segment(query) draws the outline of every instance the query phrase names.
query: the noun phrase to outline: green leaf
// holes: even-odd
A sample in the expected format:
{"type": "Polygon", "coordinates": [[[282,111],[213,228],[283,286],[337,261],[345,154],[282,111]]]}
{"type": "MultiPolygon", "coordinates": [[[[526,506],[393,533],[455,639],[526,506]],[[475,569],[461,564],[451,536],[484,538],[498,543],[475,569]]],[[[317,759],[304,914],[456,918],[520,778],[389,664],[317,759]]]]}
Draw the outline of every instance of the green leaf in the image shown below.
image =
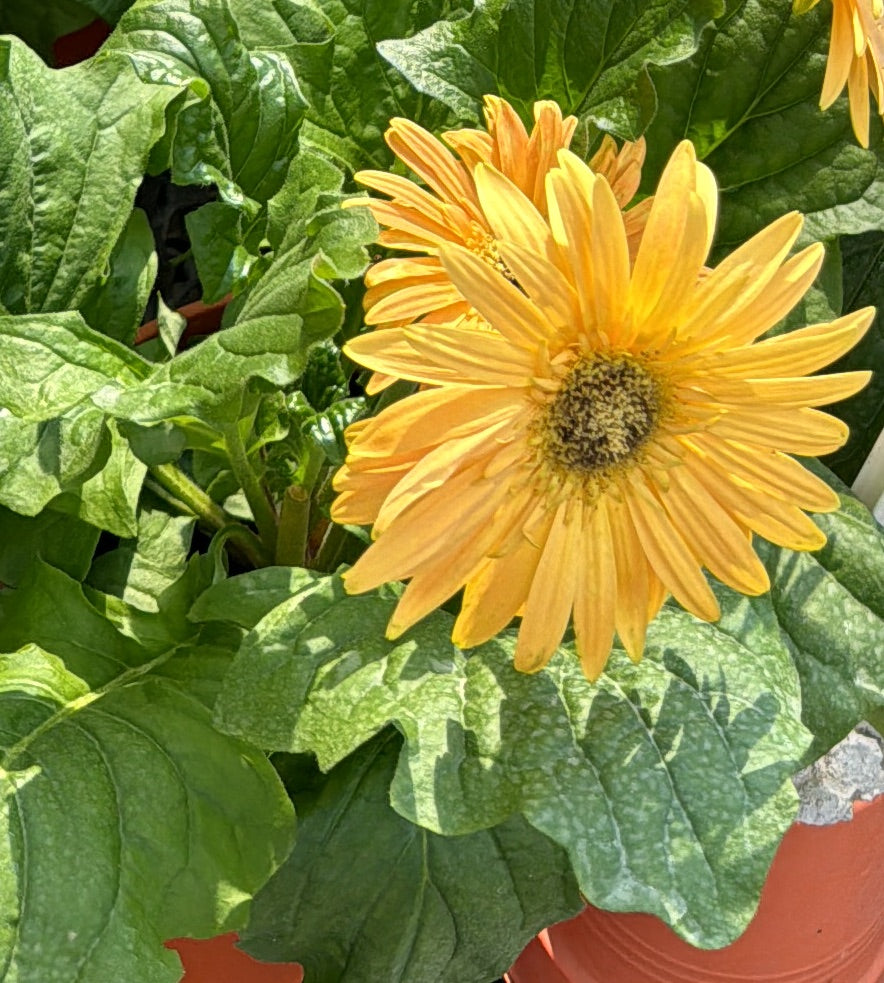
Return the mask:
{"type": "Polygon", "coordinates": [[[29,566],[38,558],[60,569],[76,580],[81,580],[87,574],[99,536],[99,529],[53,509],[47,509],[32,517],[20,515],[0,506],[0,542],[4,543],[0,555],[0,583],[9,586],[17,586],[29,566]]]}
{"type": "Polygon", "coordinates": [[[198,622],[229,621],[243,628],[251,629],[276,607],[287,601],[303,587],[305,574],[302,569],[285,566],[276,566],[253,570],[234,578],[220,581],[198,597],[190,611],[189,617],[198,622]]]}
{"type": "Polygon", "coordinates": [[[91,327],[125,344],[131,344],[142,320],[157,273],[158,264],[153,235],[145,212],[136,207],[132,212],[126,225],[110,256],[108,270],[94,286],[90,294],[80,305],[80,312],[91,327]]]}
{"type": "MultiPolygon", "coordinates": [[[[758,545],[771,577],[771,599],[780,629],[802,679],[802,720],[816,738],[806,757],[811,762],[841,740],[859,721],[881,714],[884,702],[884,534],[867,509],[842,487],[840,511],[813,517],[827,535],[827,544],[819,553],[809,554],[777,550],[762,542],[758,545]]],[[[838,483],[825,468],[811,461],[803,462],[836,487],[838,483]]]]}
{"type": "Polygon", "coordinates": [[[342,209],[342,173],[322,157],[302,152],[295,161],[285,185],[268,205],[268,239],[273,251],[272,263],[266,273],[231,310],[238,322],[275,317],[295,312],[300,314],[313,341],[332,335],[340,325],[343,314],[341,300],[319,278],[355,278],[362,275],[369,262],[367,247],[377,237],[377,225],[365,209],[342,209]]]}
{"type": "Polygon", "coordinates": [[[159,598],[184,572],[194,525],[194,519],[169,515],[165,512],[143,509],[138,515],[137,536],[121,541],[117,548],[102,555],[96,559],[89,574],[88,583],[99,590],[116,596],[133,606],[146,611],[159,611],[159,598]]]}
{"type": "Polygon", "coordinates": [[[87,302],[97,284],[106,276],[111,255],[128,222],[133,200],[152,148],[163,133],[165,108],[176,92],[173,88],[142,83],[123,59],[100,59],[59,71],[49,70],[32,51],[15,39],[0,40],[0,196],[0,240],[5,245],[0,260],[0,310],[12,313],[67,310],[87,302]]]}
{"type": "MultiPolygon", "coordinates": [[[[258,13],[250,0],[238,0],[249,13],[243,29],[251,43],[282,47],[291,59],[310,105],[302,131],[302,143],[351,171],[366,166],[386,168],[393,158],[382,138],[389,119],[397,115],[421,121],[428,110],[418,94],[378,55],[377,44],[385,39],[407,37],[439,19],[470,7],[470,0],[414,0],[392,3],[382,0],[303,0],[297,2],[265,4],[258,13]]],[[[433,118],[441,121],[442,116],[436,111],[433,118]]]]}
{"type": "MultiPolygon", "coordinates": [[[[824,114],[818,106],[828,45],[831,5],[821,3],[805,16],[793,17],[789,3],[772,4],[763,0],[730,0],[727,13],[718,23],[718,30],[705,34],[697,54],[686,64],[650,70],[659,98],[659,111],[647,133],[648,156],[643,175],[643,189],[652,192],[663,166],[679,139],[693,140],[699,156],[713,170],[722,192],[718,247],[734,247],[785,212],[795,209],[807,214],[806,238],[827,238],[880,226],[884,217],[884,181],[878,156],[857,146],[849,124],[844,97],[824,114]]],[[[880,145],[880,133],[871,137],[880,145]]]]}
{"type": "Polygon", "coordinates": [[[285,46],[289,35],[271,29],[255,36],[252,23],[255,4],[229,0],[207,4],[189,0],[163,0],[138,4],[123,17],[105,49],[128,56],[142,80],[160,81],[188,92],[170,107],[169,138],[163,149],[165,159],[153,161],[155,171],[170,166],[174,183],[216,185],[222,201],[208,204],[186,218],[206,302],[215,302],[231,291],[238,292],[251,277],[253,265],[259,262],[260,231],[266,221],[265,204],[282,186],[298,144],[298,133],[307,105],[285,46]]]}
{"type": "Polygon", "coordinates": [[[245,246],[246,234],[242,217],[239,211],[225,202],[210,202],[184,217],[203,291],[203,300],[207,303],[214,303],[221,300],[229,293],[240,290],[248,280],[254,268],[260,265],[260,259],[245,246]]]}
{"type": "Polygon", "coordinates": [[[545,98],[555,99],[566,113],[574,113],[623,136],[636,137],[648,122],[656,103],[645,66],[668,64],[685,59],[696,50],[701,29],[722,10],[719,0],[602,0],[590,4],[566,0],[490,0],[477,6],[469,17],[439,21],[411,38],[381,42],[378,50],[419,90],[443,102],[463,120],[476,120],[483,95],[497,91],[513,103],[527,120],[534,100],[545,98]]]}
{"type": "Polygon", "coordinates": [[[120,344],[88,327],[78,313],[71,312],[45,315],[0,316],[0,405],[23,422],[42,422],[56,418],[86,400],[97,390],[112,380],[124,386],[132,384],[148,376],[149,366],[140,357],[120,344]]]}
{"type": "Polygon", "coordinates": [[[256,203],[265,201],[281,187],[297,142],[297,133],[306,105],[292,67],[286,55],[266,46],[244,44],[240,22],[249,12],[233,0],[222,0],[210,4],[187,0],[156,0],[135,5],[122,18],[103,51],[126,56],[142,79],[160,82],[176,91],[189,86],[189,99],[176,107],[170,154],[173,181],[179,184],[216,184],[222,198],[238,209],[256,210],[256,203]]]}
{"type": "Polygon", "coordinates": [[[104,414],[95,408],[76,407],[62,418],[36,423],[20,420],[14,416],[0,414],[0,503],[24,515],[35,516],[59,494],[68,491],[78,491],[86,481],[100,469],[109,457],[111,440],[104,414]]]}
{"type": "Polygon", "coordinates": [[[110,451],[100,470],[82,483],[74,493],[64,493],[53,501],[53,507],[70,513],[100,528],[122,537],[134,535],[137,529],[136,513],[143,482],[147,471],[145,464],[134,455],[127,442],[120,434],[114,420],[107,423],[110,434],[110,451]]]}
{"type": "Polygon", "coordinates": [[[743,625],[741,640],[721,628],[700,624],[680,610],[665,609],[652,627],[645,660],[637,667],[618,652],[598,685],[588,684],[573,653],[565,650],[544,672],[528,677],[512,669],[513,636],[506,634],[465,656],[450,644],[451,616],[437,611],[396,643],[382,637],[395,601],[385,596],[345,597],[339,580],[301,573],[301,591],[269,612],[246,638],[224,684],[216,709],[221,728],[274,749],[315,752],[323,769],[335,765],[393,720],[407,740],[391,790],[391,803],[402,816],[438,833],[462,834],[496,826],[517,812],[568,852],[583,895],[604,908],[651,911],[670,922],[686,939],[716,946],[733,939],[748,923],[776,844],[794,816],[796,801],[790,781],[809,739],[801,724],[798,678],[768,603],[721,594],[735,624],[743,625]]]}
{"type": "Polygon", "coordinates": [[[844,270],[844,292],[845,312],[869,305],[877,306],[879,312],[868,333],[858,345],[829,367],[828,371],[873,370],[873,375],[869,384],[857,395],[835,406],[830,411],[850,425],[850,437],[845,446],[823,460],[845,481],[852,484],[884,425],[884,344],[884,326],[880,312],[884,307],[884,231],[841,239],[844,270]]]}
{"type": "Polygon", "coordinates": [[[247,932],[240,934],[244,948],[261,959],[279,961],[298,960],[315,983],[486,983],[509,967],[525,944],[540,928],[574,914],[583,907],[564,853],[518,817],[490,830],[459,837],[438,836],[403,819],[389,805],[388,792],[402,740],[389,728],[323,777],[305,762],[277,759],[299,814],[299,836],[293,853],[254,901],[247,932]],[[371,849],[366,849],[365,830],[371,830],[371,849]]]}
{"type": "Polygon", "coordinates": [[[118,632],[107,618],[86,600],[82,586],[59,570],[39,561],[32,564],[21,579],[15,592],[0,592],[0,650],[12,651],[33,643],[61,658],[67,669],[96,691],[110,684],[118,677],[149,662],[153,653],[142,648],[135,640],[118,632]]]}
{"type": "Polygon", "coordinates": [[[149,373],[149,365],[120,343],[88,327],[77,312],[0,317],[0,431],[0,453],[5,466],[0,472],[0,503],[26,515],[37,515],[55,496],[66,493],[57,506],[94,524],[126,536],[134,530],[135,506],[145,470],[113,427],[109,429],[103,412],[91,404],[91,397],[104,388],[112,390],[135,383],[149,373]]]}
{"type": "Polygon", "coordinates": [[[209,936],[242,925],[249,897],[286,855],[293,833],[291,808],[270,765],[260,752],[213,729],[207,708],[169,682],[152,676],[147,667],[117,676],[97,692],[54,655],[31,644],[12,654],[0,656],[0,684],[3,805],[3,887],[0,908],[0,956],[7,978],[25,981],[79,980],[83,983],[138,979],[139,983],[173,983],[181,977],[175,956],[162,948],[163,939],[183,935],[209,936]]]}
{"type": "Polygon", "coordinates": [[[211,427],[240,416],[245,385],[252,379],[260,378],[279,388],[290,385],[302,373],[310,347],[336,333],[343,319],[343,303],[337,292],[326,282],[326,278],[359,276],[368,264],[367,244],[375,238],[377,227],[363,209],[343,210],[340,189],[343,177],[336,167],[311,154],[299,154],[283,187],[268,205],[268,235],[273,254],[267,270],[255,284],[245,290],[225,311],[224,328],[156,369],[143,384],[125,389],[107,387],[93,399],[112,415],[144,426],[176,418],[199,418],[211,427]]]}

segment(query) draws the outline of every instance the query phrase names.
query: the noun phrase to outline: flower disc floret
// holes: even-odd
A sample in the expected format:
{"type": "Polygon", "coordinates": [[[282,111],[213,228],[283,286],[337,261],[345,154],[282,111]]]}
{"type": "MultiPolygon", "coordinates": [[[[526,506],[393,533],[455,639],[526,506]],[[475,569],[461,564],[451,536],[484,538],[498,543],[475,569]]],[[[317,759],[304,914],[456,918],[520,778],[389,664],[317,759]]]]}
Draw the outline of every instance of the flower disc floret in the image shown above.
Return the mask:
{"type": "Polygon", "coordinates": [[[662,407],[662,389],[659,381],[630,354],[610,354],[601,352],[576,361],[537,421],[537,429],[544,462],[566,477],[597,480],[634,458],[655,431],[662,407]]]}

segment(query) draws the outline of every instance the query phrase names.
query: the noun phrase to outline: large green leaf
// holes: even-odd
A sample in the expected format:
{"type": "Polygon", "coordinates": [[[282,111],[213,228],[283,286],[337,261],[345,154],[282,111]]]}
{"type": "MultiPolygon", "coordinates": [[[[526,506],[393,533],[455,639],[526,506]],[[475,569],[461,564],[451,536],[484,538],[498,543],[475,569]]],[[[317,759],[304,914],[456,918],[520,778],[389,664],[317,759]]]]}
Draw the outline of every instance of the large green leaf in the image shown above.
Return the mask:
{"type": "MultiPolygon", "coordinates": [[[[677,142],[686,137],[695,143],[699,156],[713,169],[722,192],[718,246],[734,246],[786,211],[796,209],[808,215],[806,236],[821,239],[881,226],[884,215],[884,183],[879,156],[858,146],[850,128],[844,97],[825,114],[818,107],[828,45],[831,4],[820,4],[805,16],[793,17],[789,3],[770,4],[767,0],[730,0],[727,13],[703,39],[697,54],[686,64],[650,69],[659,98],[659,111],[647,133],[648,155],[642,186],[651,193],[664,163],[677,142]]],[[[880,145],[880,129],[873,129],[873,145],[880,145]]]]}
{"type": "Polygon", "coordinates": [[[38,558],[57,567],[76,580],[82,579],[88,571],[99,536],[99,530],[93,526],[76,520],[56,510],[48,509],[33,517],[20,515],[0,506],[0,542],[4,543],[0,555],[0,583],[6,586],[17,586],[28,567],[38,558]]]}
{"type": "Polygon", "coordinates": [[[229,662],[236,634],[200,629],[182,616],[194,597],[212,581],[211,564],[192,560],[178,580],[161,589],[161,581],[180,565],[180,554],[147,519],[137,551],[142,570],[153,567],[145,586],[156,610],[148,613],[82,587],[60,571],[41,563],[31,564],[15,591],[0,596],[0,660],[0,745],[2,749],[4,874],[0,902],[0,963],[3,977],[29,983],[106,982],[112,979],[173,983],[181,976],[175,958],[162,950],[163,939],[184,935],[209,936],[244,926],[249,898],[281,862],[290,847],[293,830],[292,808],[273,768],[261,752],[213,727],[208,699],[229,662]]]}
{"type": "Polygon", "coordinates": [[[884,705],[884,540],[861,506],[848,498],[841,512],[818,519],[829,532],[829,545],[819,554],[797,554],[760,544],[774,582],[770,595],[749,599],[718,588],[724,614],[716,625],[704,625],[675,607],[665,607],[650,629],[645,659],[635,667],[617,649],[597,685],[587,683],[568,647],[536,677],[522,676],[511,668],[513,637],[507,633],[464,656],[449,643],[451,616],[436,612],[395,643],[382,639],[395,600],[382,594],[348,598],[337,580],[294,571],[260,571],[213,587],[200,599],[190,616],[254,622],[226,679],[216,711],[222,728],[275,749],[315,752],[323,769],[334,765],[393,720],[407,739],[390,795],[399,814],[434,831],[456,834],[492,827],[516,812],[568,851],[582,891],[593,903],[617,910],[645,910],[658,914],[694,943],[721,945],[738,934],[751,916],[772,852],[794,815],[794,794],[788,779],[814,739],[812,754],[824,752],[861,718],[875,717],[884,705]]]}
{"type": "Polygon", "coordinates": [[[386,168],[393,159],[382,138],[389,119],[396,115],[420,120],[428,112],[435,118],[442,119],[437,107],[427,107],[421,97],[379,56],[376,45],[386,39],[406,37],[451,14],[469,8],[471,0],[403,0],[393,3],[383,0],[273,0],[257,9],[252,0],[235,0],[246,14],[242,21],[243,36],[249,44],[279,47],[291,58],[310,104],[302,133],[303,143],[351,170],[367,166],[386,168]]]}
{"type": "Polygon", "coordinates": [[[187,86],[190,97],[176,105],[169,154],[173,180],[180,184],[216,184],[222,198],[236,208],[254,211],[281,187],[297,142],[297,133],[306,105],[288,57],[268,45],[248,45],[243,42],[240,21],[249,11],[233,0],[208,3],[201,0],[150,0],[138,3],[124,15],[103,50],[129,60],[141,78],[169,85],[175,93],[187,86]]]}
{"type": "Polygon", "coordinates": [[[49,70],[36,55],[14,38],[0,41],[0,242],[0,311],[16,313],[73,309],[85,300],[105,271],[113,250],[127,223],[136,191],[146,167],[149,153],[163,133],[165,108],[177,90],[142,82],[123,60],[98,60],[59,71],[49,70]]]}
{"type": "Polygon", "coordinates": [[[174,983],[181,977],[176,958],[162,948],[163,939],[186,934],[209,936],[242,925],[249,897],[287,853],[291,837],[291,809],[270,765],[261,753],[213,729],[208,709],[181,690],[142,671],[120,676],[98,693],[51,654],[32,645],[0,658],[0,685],[3,805],[3,889],[0,895],[0,963],[4,978],[30,983],[99,983],[126,978],[144,983],[174,983]]]}
{"type": "MultiPolygon", "coordinates": [[[[615,652],[609,670],[595,687],[586,681],[572,652],[562,652],[542,674],[524,677],[512,668],[513,637],[505,635],[464,656],[448,642],[452,618],[441,612],[430,617],[396,644],[382,639],[394,600],[382,596],[346,597],[337,579],[300,574],[301,591],[271,610],[246,638],[219,696],[218,719],[223,728],[270,747],[316,753],[323,769],[334,765],[393,720],[407,739],[390,794],[398,813],[438,833],[461,834],[495,826],[517,813],[567,851],[583,894],[604,908],[650,910],[672,923],[685,937],[708,945],[723,944],[739,934],[751,916],[774,848],[794,816],[796,800],[788,778],[806,749],[807,735],[801,724],[797,675],[768,605],[724,596],[734,621],[746,625],[741,642],[723,629],[698,624],[683,612],[666,608],[653,627],[645,660],[637,667],[615,652]]],[[[211,614],[212,589],[193,616],[211,614]]],[[[249,574],[240,579],[249,592],[249,574]]]]}
{"type": "Polygon", "coordinates": [[[41,422],[57,418],[90,397],[95,391],[112,380],[123,386],[132,384],[147,376],[149,369],[147,363],[120,344],[87,327],[78,313],[72,312],[47,315],[0,316],[0,405],[19,419],[29,422],[41,422]]]}
{"type": "Polygon", "coordinates": [[[101,555],[93,563],[88,580],[90,585],[108,594],[113,594],[135,607],[148,611],[158,611],[161,596],[184,572],[195,520],[186,517],[172,516],[162,511],[142,509],[138,515],[137,534],[133,537],[122,541],[115,549],[101,555]]]}
{"type": "Polygon", "coordinates": [[[133,533],[137,498],[145,470],[91,398],[103,388],[116,389],[132,385],[148,374],[149,365],[120,343],[88,327],[78,313],[0,316],[0,406],[4,410],[0,422],[0,503],[24,515],[36,515],[57,496],[64,495],[56,504],[92,523],[122,535],[133,533]]]}
{"type": "Polygon", "coordinates": [[[459,837],[442,837],[406,821],[390,807],[388,791],[402,743],[395,731],[388,729],[323,777],[308,759],[276,760],[294,800],[299,816],[298,839],[293,853],[254,901],[247,931],[240,934],[245,949],[260,958],[278,961],[296,960],[305,966],[306,978],[318,983],[487,983],[509,967],[528,940],[543,927],[576,913],[582,905],[564,853],[518,816],[495,828],[459,837]]]}
{"type": "Polygon", "coordinates": [[[862,718],[880,723],[884,717],[884,537],[874,518],[826,469],[814,462],[804,462],[841,491],[842,507],[838,512],[814,517],[827,536],[827,545],[817,554],[794,553],[759,544],[772,581],[771,598],[779,626],[802,679],[802,719],[816,738],[806,758],[813,760],[842,739],[862,718]]]}
{"type": "Polygon", "coordinates": [[[157,272],[158,264],[153,235],[145,211],[135,208],[110,256],[108,269],[94,286],[92,291],[80,306],[81,313],[91,327],[127,344],[132,344],[137,327],[141,324],[157,272]]]}
{"type": "Polygon", "coordinates": [[[577,0],[492,0],[477,5],[469,17],[438,21],[412,38],[382,42],[378,50],[419,90],[447,104],[462,120],[475,120],[483,94],[498,91],[530,117],[530,106],[538,98],[553,98],[567,111],[626,136],[636,136],[652,117],[656,100],[646,67],[680,61],[695,52],[700,31],[722,9],[719,0],[604,0],[588,3],[577,0]]]}
{"type": "Polygon", "coordinates": [[[262,208],[283,184],[298,142],[298,131],[307,106],[293,66],[284,49],[287,37],[274,30],[246,38],[245,27],[251,23],[255,5],[232,0],[208,3],[197,0],[158,0],[136,4],[121,20],[105,49],[128,57],[141,78],[187,90],[170,109],[170,135],[154,167],[170,166],[173,180],[179,184],[215,184],[222,201],[210,203],[188,218],[187,224],[206,301],[217,301],[230,291],[238,291],[248,279],[259,254],[266,217],[262,208]]]}

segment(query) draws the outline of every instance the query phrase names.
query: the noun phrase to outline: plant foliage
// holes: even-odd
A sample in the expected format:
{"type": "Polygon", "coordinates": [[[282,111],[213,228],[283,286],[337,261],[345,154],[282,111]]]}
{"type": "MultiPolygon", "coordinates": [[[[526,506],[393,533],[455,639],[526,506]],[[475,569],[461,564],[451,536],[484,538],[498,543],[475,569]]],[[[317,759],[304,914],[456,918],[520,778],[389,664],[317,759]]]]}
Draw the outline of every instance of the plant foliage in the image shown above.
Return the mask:
{"type": "Polygon", "coordinates": [[[27,4],[0,10],[0,296],[0,980],[18,983],[176,983],[182,972],[165,939],[235,931],[259,958],[302,961],[309,983],[490,983],[541,927],[578,911],[582,897],[609,910],[654,912],[697,946],[725,946],[749,923],[774,852],[798,807],[790,775],[837,743],[859,720],[884,721],[884,536],[839,479],[852,482],[884,423],[881,321],[838,368],[880,370],[867,390],[833,410],[852,426],[852,440],[820,472],[843,494],[840,511],[815,519],[829,536],[825,549],[808,555],[758,544],[773,588],[752,599],[715,586],[724,614],[710,626],[667,604],[651,627],[644,661],[635,665],[617,648],[598,683],[587,682],[567,641],[546,669],[529,677],[512,669],[512,629],[466,654],[450,643],[452,613],[441,609],[394,642],[383,637],[398,586],[347,597],[337,569],[364,549],[366,530],[330,525],[331,478],[346,454],[343,430],[402,392],[366,396],[341,344],[362,329],[362,276],[376,252],[377,227],[365,209],[341,207],[358,192],[354,171],[395,166],[383,132],[396,115],[435,130],[479,123],[483,95],[500,93],[529,121],[534,100],[553,99],[579,119],[574,148],[586,157],[606,134],[648,140],[641,195],[650,194],[674,145],[688,136],[722,187],[716,250],[723,257],[770,221],[795,208],[808,215],[804,239],[826,239],[830,255],[817,286],[781,331],[882,301],[884,198],[881,126],[874,120],[871,151],[855,145],[844,97],[825,115],[818,107],[828,41],[828,3],[797,19],[788,0],[361,0],[46,0],[39,18],[27,4]],[[211,189],[214,198],[188,213],[181,230],[206,303],[229,299],[219,331],[194,340],[158,297],[160,342],[135,343],[158,277],[157,243],[136,195],[145,176],[211,189]],[[72,68],[49,68],[53,40],[99,15],[114,29],[98,53],[72,68]]]}

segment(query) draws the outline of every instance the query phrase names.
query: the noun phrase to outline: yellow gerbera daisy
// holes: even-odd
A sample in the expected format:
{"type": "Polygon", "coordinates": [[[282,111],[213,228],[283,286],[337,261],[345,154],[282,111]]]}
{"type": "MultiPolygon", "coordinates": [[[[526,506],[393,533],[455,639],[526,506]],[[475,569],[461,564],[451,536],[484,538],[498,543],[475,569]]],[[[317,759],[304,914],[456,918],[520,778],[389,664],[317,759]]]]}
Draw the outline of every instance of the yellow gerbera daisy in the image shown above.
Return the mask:
{"type": "MultiPolygon", "coordinates": [[[[556,161],[556,152],[569,146],[577,121],[573,115],[563,118],[559,105],[547,100],[534,105],[535,126],[529,135],[513,107],[500,97],[486,96],[484,108],[488,130],[463,129],[442,134],[453,153],[424,128],[406,119],[392,119],[385,139],[397,157],[425,182],[426,189],[401,176],[370,170],[358,172],[354,177],[361,183],[390,197],[386,199],[350,200],[349,206],[367,205],[383,229],[378,240],[380,245],[426,255],[390,258],[374,265],[366,274],[365,323],[382,327],[422,320],[441,323],[475,314],[450,279],[439,257],[439,247],[450,242],[464,246],[505,275],[489,222],[483,212],[472,175],[478,164],[489,164],[505,175],[529,198],[542,216],[546,214],[545,176],[556,161]]],[[[607,135],[590,165],[607,178],[621,207],[625,207],[637,192],[645,150],[644,140],[625,144],[618,154],[614,141],[607,135]]],[[[633,243],[637,243],[648,207],[643,203],[630,211],[627,223],[633,243]]]]}
{"type": "Polygon", "coordinates": [[[466,649],[488,639],[521,614],[515,660],[518,670],[536,671],[550,659],[572,617],[585,675],[594,680],[605,666],[615,630],[631,658],[640,659],[647,626],[668,593],[700,619],[715,620],[720,611],[702,569],[741,592],[758,595],[769,587],[767,572],[751,547],[751,532],[794,550],[818,550],[826,538],[802,510],[827,511],[838,507],[835,492],[788,456],[830,453],[847,439],[846,425],[814,408],[852,395],[868,381],[868,372],[807,377],[848,350],[869,329],[874,308],[755,343],[794,306],[815,279],[824,255],[820,243],[787,258],[804,221],[796,212],[780,218],[702,276],[716,218],[718,188],[688,141],[675,150],[661,179],[634,264],[630,264],[623,217],[609,185],[567,150],[547,178],[549,224],[534,222],[531,202],[493,167],[475,168],[477,193],[516,286],[462,246],[441,245],[440,258],[450,279],[495,330],[420,324],[362,335],[347,346],[349,356],[369,368],[429,386],[348,429],[349,457],[336,479],[335,521],[373,525],[374,542],[344,577],[349,592],[365,592],[385,582],[410,578],[387,629],[393,638],[465,586],[452,639],[466,649]]]}
{"type": "MultiPolygon", "coordinates": [[[[825,110],[833,103],[847,83],[852,126],[859,143],[864,147],[869,147],[869,123],[870,117],[868,88],[877,100],[879,114],[884,115],[884,0],[833,0],[833,15],[829,51],[820,105],[825,110]]],[[[797,14],[805,13],[814,7],[820,0],[793,0],[793,11],[797,14]]]]}

